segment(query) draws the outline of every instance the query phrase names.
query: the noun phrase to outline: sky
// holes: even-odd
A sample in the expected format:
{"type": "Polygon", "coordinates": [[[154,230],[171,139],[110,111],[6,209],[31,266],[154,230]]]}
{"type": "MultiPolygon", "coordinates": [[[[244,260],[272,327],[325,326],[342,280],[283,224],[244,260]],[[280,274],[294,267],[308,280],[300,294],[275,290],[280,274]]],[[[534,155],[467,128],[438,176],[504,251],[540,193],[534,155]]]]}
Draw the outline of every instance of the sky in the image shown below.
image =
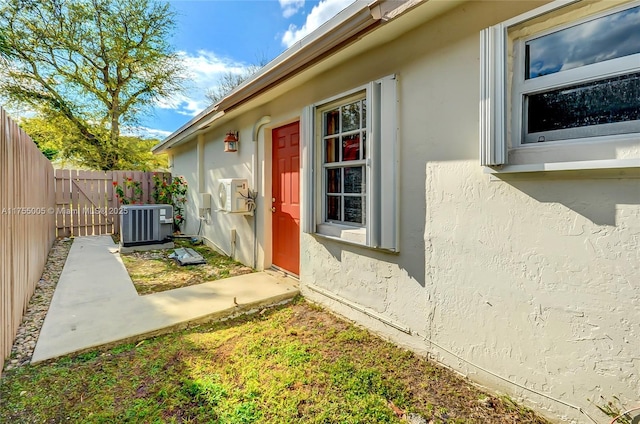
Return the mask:
{"type": "Polygon", "coordinates": [[[527,43],[529,49],[530,77],[533,78],[604,61],[640,53],[640,6],[638,6],[575,25],[532,40],[527,43]]]}
{"type": "Polygon", "coordinates": [[[169,0],[170,4],[177,14],[177,25],[172,41],[174,47],[184,61],[188,70],[186,90],[182,94],[158,102],[152,113],[141,122],[145,134],[161,139],[166,137],[186,123],[209,105],[205,93],[217,84],[221,75],[230,72],[240,72],[248,66],[259,63],[264,59],[271,60],[349,5],[355,0],[169,0]]]}

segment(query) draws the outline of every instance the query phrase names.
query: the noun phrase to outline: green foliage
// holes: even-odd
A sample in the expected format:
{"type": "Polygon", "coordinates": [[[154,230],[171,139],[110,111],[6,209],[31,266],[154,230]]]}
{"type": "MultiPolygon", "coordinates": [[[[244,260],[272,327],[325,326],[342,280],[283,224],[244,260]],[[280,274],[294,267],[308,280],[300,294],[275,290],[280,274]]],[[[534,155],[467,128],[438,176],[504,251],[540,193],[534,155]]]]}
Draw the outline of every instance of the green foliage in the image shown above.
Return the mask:
{"type": "Polygon", "coordinates": [[[9,55],[9,51],[7,42],[5,37],[3,33],[0,31],[0,58],[6,57],[9,55]]]}
{"type": "MultiPolygon", "coordinates": [[[[21,119],[19,123],[21,127],[33,140],[42,152],[50,159],[63,166],[68,165],[76,167],[95,169],[100,169],[103,162],[98,149],[84,141],[77,129],[65,118],[54,114],[47,116],[39,116],[21,119]]],[[[168,165],[166,155],[153,155],[150,150],[159,141],[154,139],[146,139],[129,136],[119,136],[119,155],[117,169],[148,171],[165,170],[168,165]]],[[[93,132],[107,133],[106,129],[100,130],[94,127],[93,132]]]]}
{"type": "Polygon", "coordinates": [[[220,381],[220,376],[217,374],[211,374],[195,380],[186,379],[183,383],[183,390],[187,396],[192,398],[199,403],[207,403],[213,406],[217,405],[224,399],[228,397],[227,389],[220,381]]]}
{"type": "Polygon", "coordinates": [[[133,350],[136,346],[134,343],[128,343],[126,344],[118,345],[111,350],[111,353],[115,355],[121,354],[121,353],[133,350]]]}
{"type": "Polygon", "coordinates": [[[613,396],[611,401],[606,401],[601,395],[602,405],[595,405],[599,410],[608,416],[614,419],[616,424],[630,424],[634,423],[632,413],[640,410],[640,407],[627,410],[624,407],[621,401],[617,396],[613,396]]]}
{"type": "Polygon", "coordinates": [[[38,116],[51,122],[65,138],[65,150],[69,150],[88,167],[105,170],[130,168],[131,162],[139,162],[139,140],[121,135],[121,128],[135,125],[158,99],[171,96],[181,88],[183,63],[167,42],[175,27],[175,14],[166,3],[149,0],[44,0],[36,2],[31,0],[5,0],[0,7],[0,20],[9,66],[0,67],[0,93],[14,105],[35,111],[38,116]]]}
{"type": "Polygon", "coordinates": [[[244,424],[248,424],[257,422],[261,419],[262,414],[257,405],[254,401],[240,403],[233,411],[230,417],[228,422],[233,423],[244,424]]]}
{"type": "Polygon", "coordinates": [[[135,181],[131,178],[127,178],[124,182],[123,187],[114,181],[113,184],[116,195],[120,203],[124,205],[135,204],[141,203],[141,199],[143,194],[143,191],[141,187],[141,181],[135,181]],[[125,193],[130,191],[131,195],[130,196],[125,193]]]}
{"type": "Polygon", "coordinates": [[[181,176],[174,177],[169,180],[166,178],[162,178],[155,174],[153,176],[154,189],[152,194],[155,204],[169,204],[173,206],[174,212],[174,226],[178,227],[185,222],[184,213],[184,206],[187,199],[186,197],[188,188],[186,180],[181,176]]]}
{"type": "Polygon", "coordinates": [[[91,351],[78,355],[77,360],[80,362],[85,362],[93,360],[99,356],[101,354],[97,351],[91,351]]]}
{"type": "Polygon", "coordinates": [[[168,167],[168,159],[166,154],[155,155],[151,152],[151,148],[157,144],[159,140],[155,139],[148,139],[130,136],[120,136],[119,141],[117,168],[127,170],[152,171],[165,171],[168,167]]]}
{"type": "Polygon", "coordinates": [[[58,154],[59,153],[57,149],[48,147],[42,147],[40,149],[42,153],[46,158],[50,160],[50,161],[55,159],[55,158],[58,154]]]}

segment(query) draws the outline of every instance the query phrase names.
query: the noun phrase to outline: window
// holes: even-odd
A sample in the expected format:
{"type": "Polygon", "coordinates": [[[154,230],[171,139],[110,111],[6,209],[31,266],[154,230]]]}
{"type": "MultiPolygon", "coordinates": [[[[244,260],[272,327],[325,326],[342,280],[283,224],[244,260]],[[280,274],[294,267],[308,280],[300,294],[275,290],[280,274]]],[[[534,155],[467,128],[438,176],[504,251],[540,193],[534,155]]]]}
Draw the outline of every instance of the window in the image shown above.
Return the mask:
{"type": "Polygon", "coordinates": [[[398,162],[397,139],[396,77],[390,76],[305,108],[302,121],[303,130],[311,144],[307,150],[310,172],[307,176],[306,192],[310,194],[306,202],[309,206],[303,227],[306,232],[376,248],[397,251],[397,197],[396,178],[398,162]]]}
{"type": "Polygon", "coordinates": [[[633,155],[640,145],[640,2],[603,1],[598,3],[586,2],[555,2],[482,32],[481,102],[481,156],[483,165],[515,165],[545,162],[615,160],[633,155]]]}
{"type": "Polygon", "coordinates": [[[366,223],[366,176],[365,161],[367,157],[366,140],[366,98],[363,97],[345,104],[341,104],[322,112],[322,146],[323,156],[322,160],[324,185],[324,208],[325,216],[323,221],[365,227],[366,223]]]}

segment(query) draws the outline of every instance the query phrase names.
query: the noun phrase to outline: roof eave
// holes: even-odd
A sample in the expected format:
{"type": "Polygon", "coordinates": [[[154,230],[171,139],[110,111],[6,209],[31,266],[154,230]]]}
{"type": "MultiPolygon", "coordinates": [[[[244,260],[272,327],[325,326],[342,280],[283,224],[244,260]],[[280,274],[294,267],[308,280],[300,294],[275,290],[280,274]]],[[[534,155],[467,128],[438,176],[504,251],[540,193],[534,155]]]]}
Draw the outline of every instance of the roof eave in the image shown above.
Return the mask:
{"type": "Polygon", "coordinates": [[[311,66],[323,58],[374,28],[379,24],[396,16],[394,10],[407,10],[407,6],[412,7],[425,0],[377,0],[372,3],[363,5],[362,2],[355,2],[319,28],[289,48],[246,81],[227,94],[223,99],[206,109],[151,149],[154,154],[162,153],[173,146],[187,142],[194,138],[198,132],[203,131],[226,113],[294,75],[311,66]]]}

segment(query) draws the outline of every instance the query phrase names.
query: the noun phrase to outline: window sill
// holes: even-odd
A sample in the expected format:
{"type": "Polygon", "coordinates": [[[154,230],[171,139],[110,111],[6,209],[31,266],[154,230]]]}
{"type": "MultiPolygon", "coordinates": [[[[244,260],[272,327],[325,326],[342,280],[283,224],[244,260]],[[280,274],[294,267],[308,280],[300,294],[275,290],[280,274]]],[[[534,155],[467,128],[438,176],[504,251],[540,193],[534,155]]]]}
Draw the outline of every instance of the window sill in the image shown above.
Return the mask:
{"type": "Polygon", "coordinates": [[[567,172],[575,175],[593,178],[595,177],[608,178],[640,178],[640,159],[613,159],[609,160],[597,160],[565,162],[545,163],[510,165],[506,165],[491,167],[484,166],[484,173],[489,174],[494,177],[533,173],[552,173],[567,172]]]}
{"type": "Polygon", "coordinates": [[[318,224],[316,230],[318,234],[341,240],[366,246],[366,228],[357,228],[335,224],[322,223],[324,224],[318,224]]]}
{"type": "Polygon", "coordinates": [[[372,246],[366,244],[366,228],[355,228],[334,224],[323,223],[317,225],[317,231],[312,234],[314,237],[334,241],[341,243],[386,253],[398,254],[399,252],[393,250],[372,246]]]}

